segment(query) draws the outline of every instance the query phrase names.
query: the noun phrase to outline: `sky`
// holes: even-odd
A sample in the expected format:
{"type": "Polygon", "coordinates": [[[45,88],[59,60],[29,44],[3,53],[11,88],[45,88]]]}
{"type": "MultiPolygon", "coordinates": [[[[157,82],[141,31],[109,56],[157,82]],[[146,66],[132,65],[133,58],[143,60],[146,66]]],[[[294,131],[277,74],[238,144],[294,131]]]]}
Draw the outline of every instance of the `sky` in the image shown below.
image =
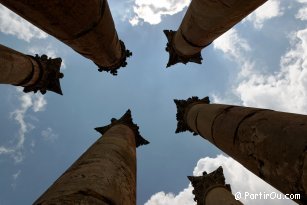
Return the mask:
{"type": "MultiPolygon", "coordinates": [[[[64,44],[29,23],[0,5],[0,43],[6,46],[27,54],[46,54],[52,57],[61,57],[63,61],[62,70],[64,77],[61,81],[63,96],[48,91],[45,95],[23,93],[22,88],[9,85],[1,85],[0,127],[2,131],[0,138],[0,205],[31,204],[92,144],[101,136],[93,128],[109,124],[111,118],[122,116],[127,109],[131,109],[134,122],[139,125],[141,133],[151,144],[137,148],[137,205],[194,205],[191,185],[186,176],[193,175],[201,175],[203,171],[210,172],[223,165],[226,182],[231,185],[233,193],[281,193],[248,171],[234,160],[199,136],[193,136],[190,132],[175,134],[176,124],[176,107],[172,99],[185,99],[192,96],[204,97],[209,96],[212,102],[273,109],[278,111],[307,114],[307,0],[284,1],[280,0],[270,0],[202,51],[203,61],[201,65],[190,63],[186,65],[180,64],[167,68],[168,54],[165,50],[167,40],[163,33],[164,29],[177,30],[190,2],[189,0],[124,0],[122,1],[108,1],[119,37],[125,42],[127,48],[133,52],[133,56],[129,58],[127,67],[120,69],[117,76],[98,72],[94,63],[78,54],[64,44]]],[[[265,204],[272,205],[278,204],[287,205],[296,203],[289,200],[271,199],[252,199],[247,197],[240,200],[247,205],[265,204]]]]}

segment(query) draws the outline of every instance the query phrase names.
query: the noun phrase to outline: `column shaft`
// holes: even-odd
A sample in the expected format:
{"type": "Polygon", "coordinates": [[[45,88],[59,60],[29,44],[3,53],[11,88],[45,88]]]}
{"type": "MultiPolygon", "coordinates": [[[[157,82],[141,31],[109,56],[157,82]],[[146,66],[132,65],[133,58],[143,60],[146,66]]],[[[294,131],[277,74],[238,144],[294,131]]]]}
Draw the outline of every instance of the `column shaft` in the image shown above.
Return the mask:
{"type": "Polygon", "coordinates": [[[0,84],[9,84],[24,87],[24,92],[28,92],[32,91],[36,92],[39,91],[44,95],[48,89],[49,90],[62,95],[62,91],[60,85],[59,79],[63,77],[63,75],[60,71],[61,62],[62,62],[61,58],[56,58],[54,59],[48,58],[45,54],[40,57],[38,55],[34,56],[27,55],[6,47],[0,44],[0,84]]]}
{"type": "Polygon", "coordinates": [[[235,198],[230,191],[223,187],[221,187],[217,186],[208,191],[205,198],[205,205],[243,205],[240,201],[235,199],[235,198]]]}
{"type": "Polygon", "coordinates": [[[85,57],[90,59],[100,67],[100,71],[104,70],[116,75],[116,69],[127,64],[125,62],[127,56],[131,55],[125,48],[124,43],[119,40],[108,4],[107,0],[78,1],[72,0],[60,1],[62,0],[44,1],[34,0],[30,1],[26,0],[15,1],[5,0],[0,0],[1,3],[39,28],[50,34],[66,44],[85,57]]]}
{"type": "Polygon", "coordinates": [[[301,194],[301,200],[298,202],[304,204],[307,196],[307,160],[306,156],[307,140],[307,116],[303,115],[260,109],[245,107],[214,104],[197,104],[190,107],[186,113],[186,122],[189,128],[209,141],[226,153],[235,159],[248,169],[285,194],[301,194]]]}
{"type": "Polygon", "coordinates": [[[19,52],[6,47],[2,45],[0,45],[0,83],[3,84],[21,85],[30,84],[30,85],[35,83],[38,79],[39,75],[39,67],[38,63],[29,56],[23,54],[19,52]]]}
{"type": "Polygon", "coordinates": [[[179,28],[176,32],[170,31],[165,31],[169,41],[168,50],[170,54],[175,53],[179,59],[170,59],[170,60],[167,66],[170,66],[179,62],[185,63],[189,62],[201,63],[202,58],[200,54],[201,50],[212,42],[221,35],[227,31],[249,14],[268,0],[214,0],[216,1],[208,0],[192,0],[179,28]]]}
{"type": "Polygon", "coordinates": [[[136,205],[136,152],[135,137],[133,132],[128,126],[119,124],[112,127],[79,158],[34,204],[38,205],[51,204],[83,204],[132,205],[136,205]]]}

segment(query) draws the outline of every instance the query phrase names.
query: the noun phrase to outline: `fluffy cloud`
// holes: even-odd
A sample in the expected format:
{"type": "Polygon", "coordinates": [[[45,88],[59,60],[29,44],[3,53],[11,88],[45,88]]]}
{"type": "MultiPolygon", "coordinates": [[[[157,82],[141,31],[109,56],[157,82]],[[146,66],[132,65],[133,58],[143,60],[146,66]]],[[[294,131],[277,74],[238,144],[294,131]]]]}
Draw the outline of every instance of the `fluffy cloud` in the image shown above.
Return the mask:
{"type": "MultiPolygon", "coordinates": [[[[219,155],[214,158],[206,157],[199,160],[193,172],[193,176],[201,176],[204,171],[209,173],[217,169],[219,166],[223,166],[224,174],[226,179],[226,183],[229,183],[231,186],[233,195],[238,192],[242,193],[242,198],[243,199],[239,200],[245,204],[252,205],[262,204],[275,205],[288,205],[297,204],[290,200],[268,199],[259,199],[261,198],[254,199],[251,197],[243,197],[245,193],[256,194],[262,193],[263,194],[269,194],[275,192],[279,196],[283,196],[280,192],[243,167],[243,166],[231,158],[223,155],[219,155]]],[[[187,188],[186,188],[177,195],[170,193],[159,192],[153,195],[144,205],[183,205],[181,204],[189,205],[193,205],[197,204],[193,201],[194,196],[192,193],[193,188],[190,183],[187,188]]]]}
{"type": "Polygon", "coordinates": [[[240,99],[245,106],[268,108],[288,112],[307,113],[307,106],[305,102],[307,101],[307,33],[307,29],[300,30],[291,33],[291,37],[290,41],[291,47],[280,59],[280,67],[278,72],[271,74],[264,74],[258,69],[254,69],[259,66],[259,62],[257,62],[250,60],[252,56],[249,43],[239,35],[235,29],[231,29],[219,38],[213,43],[214,48],[223,52],[227,58],[237,63],[240,67],[238,78],[239,83],[234,86],[234,92],[240,99]]]}
{"type": "Polygon", "coordinates": [[[301,20],[307,20],[307,7],[303,7],[305,8],[301,8],[298,12],[296,16],[296,18],[300,19],[301,20]]]}
{"type": "Polygon", "coordinates": [[[307,20],[307,0],[296,0],[300,3],[303,4],[302,7],[302,9],[301,7],[295,17],[298,19],[302,20],[303,21],[307,20]]]}
{"type": "Polygon", "coordinates": [[[182,191],[177,195],[175,195],[172,193],[159,192],[153,195],[144,205],[187,205],[195,205],[194,198],[193,194],[192,193],[193,188],[190,183],[187,188],[182,191]]]}
{"type": "Polygon", "coordinates": [[[28,22],[23,19],[19,16],[12,12],[8,9],[0,4],[0,31],[6,34],[13,35],[20,39],[24,40],[28,42],[33,38],[35,38],[42,39],[47,37],[48,35],[28,22]]]}
{"type": "Polygon", "coordinates": [[[140,23],[141,20],[150,24],[157,24],[161,22],[161,20],[162,16],[167,15],[173,15],[181,11],[187,6],[189,5],[190,1],[191,0],[135,0],[134,4],[133,9],[135,16],[130,19],[129,21],[132,25],[136,25],[140,23]]]}
{"type": "MultiPolygon", "coordinates": [[[[150,24],[157,24],[161,22],[162,16],[167,15],[173,15],[181,11],[188,6],[191,0],[135,0],[133,8],[134,14],[135,14],[129,21],[133,26],[137,25],[142,21],[146,22],[150,24]]],[[[281,8],[279,0],[270,0],[260,7],[246,18],[247,21],[252,22],[255,28],[261,29],[264,23],[264,22],[275,17],[280,16],[283,14],[282,8],[281,8]]]]}
{"type": "Polygon", "coordinates": [[[18,133],[16,139],[13,140],[15,144],[9,147],[3,146],[0,147],[0,155],[8,155],[12,157],[16,163],[20,162],[24,159],[23,152],[24,147],[26,132],[27,134],[30,130],[34,129],[34,125],[26,121],[26,116],[30,109],[31,109],[35,112],[39,112],[44,110],[47,104],[47,102],[44,97],[44,96],[38,93],[37,94],[29,93],[23,93],[21,88],[17,88],[17,92],[19,96],[19,99],[20,103],[19,107],[14,110],[10,115],[17,123],[19,126],[18,133]]]}
{"type": "Polygon", "coordinates": [[[227,58],[238,63],[240,65],[241,69],[240,76],[248,76],[253,68],[255,63],[251,60],[252,59],[245,54],[251,51],[251,47],[247,41],[243,38],[240,37],[236,29],[232,28],[225,33],[214,41],[213,44],[214,49],[219,50],[223,52],[227,58]]]}
{"type": "Polygon", "coordinates": [[[221,50],[223,52],[229,57],[232,59],[233,58],[235,58],[235,60],[241,60],[242,53],[247,51],[251,50],[250,46],[246,40],[242,38],[240,38],[237,31],[233,28],[232,28],[225,33],[214,41],[213,44],[214,48],[217,49],[221,50]]]}
{"type": "Polygon", "coordinates": [[[245,106],[264,107],[288,112],[307,113],[307,104],[306,106],[307,98],[307,28],[294,33],[293,46],[285,55],[281,57],[280,65],[281,67],[279,72],[270,75],[256,74],[251,75],[250,77],[239,84],[237,88],[238,93],[245,106]]]}
{"type": "Polygon", "coordinates": [[[279,0],[270,0],[265,3],[260,7],[257,9],[246,18],[246,20],[252,22],[255,28],[257,29],[261,29],[263,26],[264,22],[275,17],[281,16],[283,13],[279,0]]]}

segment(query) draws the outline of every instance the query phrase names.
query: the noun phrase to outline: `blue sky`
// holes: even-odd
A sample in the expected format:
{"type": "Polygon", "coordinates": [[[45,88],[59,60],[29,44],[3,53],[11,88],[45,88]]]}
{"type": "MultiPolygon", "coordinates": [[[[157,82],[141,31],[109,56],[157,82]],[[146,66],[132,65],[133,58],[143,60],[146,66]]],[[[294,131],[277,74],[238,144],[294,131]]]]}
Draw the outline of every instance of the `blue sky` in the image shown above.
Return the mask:
{"type": "MultiPolygon", "coordinates": [[[[100,135],[94,131],[95,127],[108,124],[111,118],[120,116],[130,107],[135,122],[139,125],[141,134],[152,143],[137,149],[137,196],[138,204],[155,205],[165,205],[194,204],[187,175],[200,175],[204,170],[212,171],[223,164],[227,183],[231,184],[233,192],[242,191],[249,191],[253,193],[277,191],[247,171],[204,139],[189,133],[175,134],[176,122],[176,109],[173,99],[185,99],[194,95],[201,97],[209,95],[213,102],[267,108],[288,112],[307,114],[307,30],[306,26],[307,0],[286,1],[271,0],[202,51],[203,64],[199,65],[190,63],[186,65],[179,64],[165,69],[169,54],[165,52],[166,38],[162,31],[166,29],[178,29],[190,0],[162,1],[128,0],[130,1],[109,1],[110,6],[119,36],[133,53],[126,68],[120,69],[117,76],[98,72],[95,64],[81,56],[62,43],[29,24],[0,5],[0,43],[6,46],[27,54],[46,54],[53,57],[61,57],[64,61],[62,68],[65,77],[61,80],[64,97],[50,92],[43,96],[39,94],[23,94],[20,88],[8,85],[0,85],[1,104],[0,111],[1,130],[0,143],[0,205],[30,204],[42,194],[100,135]]],[[[290,204],[290,200],[262,200],[241,199],[246,204],[290,204]]]]}

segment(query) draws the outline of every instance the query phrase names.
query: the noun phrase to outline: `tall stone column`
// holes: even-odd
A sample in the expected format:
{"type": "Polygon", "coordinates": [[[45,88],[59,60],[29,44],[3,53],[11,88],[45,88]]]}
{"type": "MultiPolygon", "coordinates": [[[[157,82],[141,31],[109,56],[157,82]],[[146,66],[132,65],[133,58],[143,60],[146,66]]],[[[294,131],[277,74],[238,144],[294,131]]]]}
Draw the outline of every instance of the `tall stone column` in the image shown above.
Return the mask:
{"type": "Polygon", "coordinates": [[[130,51],[126,49],[124,43],[119,40],[108,4],[107,0],[93,0],[89,1],[73,0],[54,0],[50,1],[32,0],[21,0],[17,1],[5,0],[0,0],[0,3],[24,18],[39,28],[63,42],[85,57],[93,61],[99,67],[99,71],[107,71],[115,75],[117,74],[117,69],[127,66],[126,58],[132,55],[130,51]]]}
{"type": "Polygon", "coordinates": [[[203,176],[188,176],[188,178],[191,182],[191,183],[194,188],[193,192],[192,192],[195,196],[194,201],[196,201],[198,205],[242,205],[241,201],[236,200],[234,196],[232,195],[230,185],[225,183],[225,178],[223,172],[223,168],[220,166],[219,168],[212,172],[208,174],[205,172],[203,172],[203,176]]]}
{"type": "Polygon", "coordinates": [[[169,52],[169,60],[167,67],[180,62],[185,64],[191,62],[201,64],[202,59],[201,50],[213,42],[214,40],[227,31],[249,14],[268,0],[214,0],[216,1],[208,0],[192,0],[178,30],[177,31],[167,30],[163,30],[168,40],[166,51],[169,52]]]}
{"type": "Polygon", "coordinates": [[[102,135],[62,176],[38,199],[34,203],[35,205],[64,204],[100,205],[136,205],[136,147],[150,143],[139,135],[138,126],[132,122],[130,109],[118,120],[113,118],[110,125],[103,127],[96,128],[102,135]]]}
{"type": "Polygon", "coordinates": [[[0,44],[0,84],[9,84],[17,86],[24,86],[24,92],[39,91],[44,95],[48,89],[49,90],[62,95],[62,91],[60,85],[59,79],[63,77],[63,75],[60,71],[61,62],[62,62],[61,58],[56,58],[54,59],[48,58],[45,54],[40,57],[38,55],[34,56],[26,55],[19,52],[6,47],[0,44]]]}
{"type": "Polygon", "coordinates": [[[185,100],[175,100],[177,107],[177,117],[178,123],[176,133],[186,131],[190,131],[203,137],[240,163],[252,172],[285,194],[300,194],[300,199],[295,202],[302,204],[307,204],[307,123],[307,116],[303,115],[281,112],[271,110],[220,104],[209,104],[209,97],[200,100],[196,96],[185,100]]]}

